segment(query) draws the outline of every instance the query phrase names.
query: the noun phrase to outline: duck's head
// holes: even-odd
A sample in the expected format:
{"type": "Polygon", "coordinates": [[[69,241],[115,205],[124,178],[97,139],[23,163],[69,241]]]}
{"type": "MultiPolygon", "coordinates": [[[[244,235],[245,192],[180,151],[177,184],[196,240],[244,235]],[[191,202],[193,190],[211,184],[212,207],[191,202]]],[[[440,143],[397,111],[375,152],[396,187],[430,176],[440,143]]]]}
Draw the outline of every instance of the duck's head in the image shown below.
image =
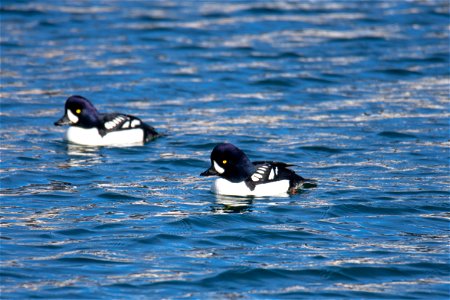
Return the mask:
{"type": "Polygon", "coordinates": [[[68,125],[81,126],[79,127],[90,128],[95,126],[99,123],[98,113],[97,111],[90,101],[82,96],[75,95],[70,97],[66,100],[65,107],[65,115],[53,124],[57,126],[68,125]]]}
{"type": "Polygon", "coordinates": [[[255,168],[244,152],[235,146],[229,143],[222,143],[215,146],[211,153],[210,159],[211,161],[211,166],[205,171],[200,174],[202,176],[209,176],[216,175],[226,179],[232,182],[240,182],[246,179],[255,172],[255,168]]]}

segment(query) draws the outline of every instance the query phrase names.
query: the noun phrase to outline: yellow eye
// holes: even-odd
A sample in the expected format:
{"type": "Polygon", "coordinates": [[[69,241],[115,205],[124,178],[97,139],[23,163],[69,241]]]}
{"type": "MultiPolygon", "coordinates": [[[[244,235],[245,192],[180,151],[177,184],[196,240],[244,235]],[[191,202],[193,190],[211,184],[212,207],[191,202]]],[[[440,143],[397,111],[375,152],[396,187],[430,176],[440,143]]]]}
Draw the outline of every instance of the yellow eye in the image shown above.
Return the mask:
{"type": "Polygon", "coordinates": [[[77,109],[76,112],[78,114],[80,114],[81,113],[81,109],[77,109]]]}
{"type": "Polygon", "coordinates": [[[223,164],[227,164],[227,160],[223,160],[222,164],[223,162],[223,164]]]}

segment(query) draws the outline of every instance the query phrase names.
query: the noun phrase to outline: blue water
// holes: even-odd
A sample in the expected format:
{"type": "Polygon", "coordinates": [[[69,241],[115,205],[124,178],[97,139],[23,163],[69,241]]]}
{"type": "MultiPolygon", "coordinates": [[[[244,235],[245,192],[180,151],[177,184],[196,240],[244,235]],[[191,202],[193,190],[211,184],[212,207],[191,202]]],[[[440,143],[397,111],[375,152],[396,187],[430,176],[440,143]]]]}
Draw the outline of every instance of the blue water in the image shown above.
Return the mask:
{"type": "Polygon", "coordinates": [[[1,298],[122,298],[197,298],[230,299],[329,298],[446,299],[450,296],[449,231],[449,1],[272,1],[268,2],[128,1],[1,1],[1,228],[1,298]],[[217,142],[230,141],[245,150],[252,160],[277,160],[298,165],[294,169],[304,177],[316,179],[319,185],[287,198],[251,199],[215,196],[208,190],[213,179],[198,176],[209,166],[209,153],[217,142]],[[63,113],[64,100],[73,93],[87,97],[103,112],[120,111],[138,116],[168,135],[139,148],[89,148],[66,144],[62,139],[65,129],[52,125],[63,113]]]}

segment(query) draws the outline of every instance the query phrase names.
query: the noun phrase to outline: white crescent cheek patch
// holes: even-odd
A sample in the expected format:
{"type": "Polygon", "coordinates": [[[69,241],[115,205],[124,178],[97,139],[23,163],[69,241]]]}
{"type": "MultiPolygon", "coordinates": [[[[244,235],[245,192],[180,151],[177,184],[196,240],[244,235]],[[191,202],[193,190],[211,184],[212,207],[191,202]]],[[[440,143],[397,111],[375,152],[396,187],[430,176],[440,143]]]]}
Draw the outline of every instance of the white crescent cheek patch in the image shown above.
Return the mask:
{"type": "Polygon", "coordinates": [[[219,165],[216,161],[213,161],[213,165],[215,170],[220,174],[223,174],[225,170],[221,167],[219,165]]]}
{"type": "Polygon", "coordinates": [[[70,109],[67,110],[67,115],[69,119],[72,123],[76,123],[78,122],[79,118],[72,113],[70,109]]]}

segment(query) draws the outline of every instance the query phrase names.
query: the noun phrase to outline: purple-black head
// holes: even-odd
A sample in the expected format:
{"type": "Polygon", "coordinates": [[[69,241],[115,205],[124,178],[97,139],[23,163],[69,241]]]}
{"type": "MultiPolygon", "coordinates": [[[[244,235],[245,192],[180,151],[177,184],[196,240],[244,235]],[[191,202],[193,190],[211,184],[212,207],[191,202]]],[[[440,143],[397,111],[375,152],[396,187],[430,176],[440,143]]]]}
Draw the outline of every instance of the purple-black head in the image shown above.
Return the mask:
{"type": "Polygon", "coordinates": [[[85,128],[90,128],[94,127],[98,124],[99,120],[98,116],[99,114],[98,112],[89,100],[81,96],[75,95],[70,97],[66,100],[65,107],[65,115],[53,124],[57,126],[68,125],[77,126],[85,128]]]}
{"type": "Polygon", "coordinates": [[[222,143],[215,146],[210,156],[211,164],[210,168],[199,175],[206,176],[217,175],[232,182],[239,182],[246,179],[255,172],[255,168],[244,152],[235,146],[229,143],[222,143]]]}

